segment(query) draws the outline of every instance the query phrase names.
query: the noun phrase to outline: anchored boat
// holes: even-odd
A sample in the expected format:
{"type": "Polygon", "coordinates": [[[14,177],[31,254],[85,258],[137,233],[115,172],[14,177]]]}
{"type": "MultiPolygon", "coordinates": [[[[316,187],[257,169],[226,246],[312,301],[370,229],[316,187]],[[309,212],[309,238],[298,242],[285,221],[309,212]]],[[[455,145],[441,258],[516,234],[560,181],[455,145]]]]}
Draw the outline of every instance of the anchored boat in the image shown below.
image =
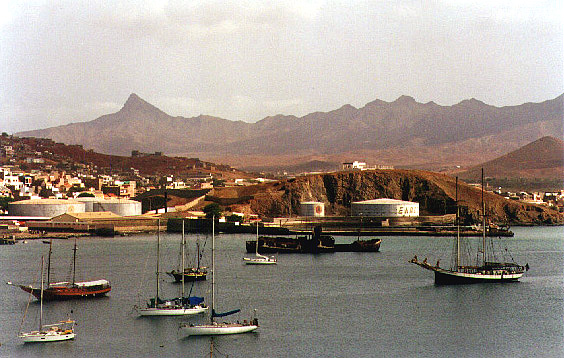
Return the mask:
{"type": "MultiPolygon", "coordinates": [[[[53,324],[43,325],[43,296],[40,292],[40,307],[39,326],[38,331],[24,332],[19,332],[18,337],[25,343],[36,343],[49,342],[62,341],[74,339],[76,335],[74,331],[74,327],[75,321],[71,320],[70,319],[53,324]]],[[[41,284],[40,291],[44,293],[43,286],[43,282],[44,259],[42,255],[41,260],[41,284]]],[[[28,309],[30,300],[29,299],[24,316],[24,320],[28,309]]],[[[30,298],[31,300],[31,291],[30,293],[30,298]]]]}
{"type": "MultiPolygon", "coordinates": [[[[196,267],[185,267],[182,263],[182,267],[177,270],[168,271],[167,274],[175,279],[176,282],[186,282],[199,281],[206,280],[207,276],[207,267],[201,266],[200,263],[201,256],[200,249],[199,240],[196,244],[197,250],[197,262],[196,267]]],[[[184,262],[184,255],[181,259],[182,262],[184,262]]],[[[184,227],[184,219],[183,221],[183,229],[184,227]]]]}
{"type": "Polygon", "coordinates": [[[215,317],[224,317],[241,311],[238,309],[223,313],[216,313],[214,309],[215,305],[215,288],[214,283],[216,266],[215,265],[215,218],[214,216],[212,227],[212,243],[211,290],[212,294],[210,319],[209,323],[202,324],[182,323],[179,328],[188,335],[220,335],[237,334],[251,332],[255,330],[259,327],[257,318],[253,318],[249,321],[238,322],[234,323],[222,322],[216,322],[215,317]]]}
{"type": "Polygon", "coordinates": [[[259,240],[259,230],[258,221],[257,224],[257,231],[256,238],[255,253],[255,257],[244,257],[243,259],[246,265],[270,265],[277,264],[277,259],[273,256],[271,256],[271,257],[259,254],[258,250],[259,240]]]}
{"type": "Polygon", "coordinates": [[[483,234],[481,247],[478,251],[478,261],[475,265],[468,264],[469,258],[463,257],[460,233],[458,195],[458,178],[456,178],[456,197],[457,213],[456,217],[457,233],[455,244],[454,266],[447,268],[440,267],[439,261],[434,265],[428,263],[426,259],[419,261],[416,255],[409,262],[417,265],[435,273],[435,283],[440,285],[447,284],[464,284],[490,282],[488,283],[516,281],[521,278],[525,271],[529,269],[528,263],[524,266],[511,261],[507,262],[501,262],[497,260],[495,252],[488,248],[486,241],[486,230],[487,230],[484,198],[483,169],[482,172],[482,228],[483,234]]]}
{"type": "Polygon", "coordinates": [[[111,285],[109,281],[104,279],[100,279],[91,281],[82,281],[78,282],[75,280],[76,276],[76,262],[77,244],[75,239],[73,251],[72,281],[50,282],[51,257],[52,253],[52,239],[49,242],[49,248],[47,274],[47,288],[42,289],[28,285],[13,284],[12,282],[8,282],[9,285],[14,285],[19,287],[23,290],[32,294],[39,300],[42,294],[44,300],[62,300],[80,298],[90,298],[103,296],[111,291],[111,285]]]}
{"type": "MultiPolygon", "coordinates": [[[[204,301],[203,297],[191,296],[185,297],[185,293],[184,280],[182,280],[182,290],[181,297],[166,300],[159,298],[160,284],[159,277],[160,273],[159,269],[160,255],[160,230],[157,230],[157,241],[156,276],[156,293],[155,297],[149,300],[145,307],[139,306],[135,306],[140,316],[176,316],[197,314],[206,312],[209,308],[202,302],[204,301]]],[[[184,249],[186,241],[184,231],[184,222],[183,220],[182,243],[181,248],[182,266],[184,268],[184,249]]],[[[158,227],[160,228],[160,221],[158,227]]]]}

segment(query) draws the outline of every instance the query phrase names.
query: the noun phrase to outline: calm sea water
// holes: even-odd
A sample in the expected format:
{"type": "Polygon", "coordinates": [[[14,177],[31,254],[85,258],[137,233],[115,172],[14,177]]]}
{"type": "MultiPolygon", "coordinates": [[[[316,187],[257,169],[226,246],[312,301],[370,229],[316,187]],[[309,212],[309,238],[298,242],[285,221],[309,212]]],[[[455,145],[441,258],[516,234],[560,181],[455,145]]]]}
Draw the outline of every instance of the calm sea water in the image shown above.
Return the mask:
{"type": "MultiPolygon", "coordinates": [[[[564,236],[562,227],[513,228],[516,237],[504,241],[517,262],[530,264],[531,269],[518,283],[440,287],[433,285],[433,274],[407,262],[414,254],[434,260],[448,255],[452,247],[451,238],[394,237],[384,238],[380,253],[341,253],[314,255],[280,254],[277,266],[244,266],[241,258],[246,255],[244,242],[253,235],[216,235],[216,306],[220,312],[240,307],[243,313],[233,319],[247,319],[256,308],[261,328],[255,333],[214,338],[217,357],[221,353],[235,357],[564,357],[564,236]]],[[[63,356],[122,357],[203,357],[209,349],[210,339],[205,337],[185,337],[178,328],[180,322],[188,320],[198,322],[204,317],[184,318],[179,317],[139,318],[132,305],[155,295],[155,235],[140,235],[129,237],[78,239],[77,279],[109,278],[114,286],[108,297],[90,300],[45,303],[45,321],[49,322],[64,318],[73,310],[72,317],[78,321],[75,341],[45,344],[21,344],[16,337],[28,298],[24,291],[7,285],[0,286],[0,357],[59,357],[63,356]]],[[[0,248],[0,280],[27,283],[38,282],[41,255],[47,255],[48,246],[37,240],[0,248]]],[[[54,241],[54,279],[68,279],[72,260],[72,240],[54,241]]],[[[175,268],[178,261],[179,234],[163,234],[161,271],[175,268]]],[[[181,288],[165,275],[161,275],[162,296],[176,296],[181,288]]],[[[32,300],[23,330],[36,329],[39,304],[32,300]]],[[[193,288],[194,292],[209,297],[209,282],[197,282],[193,288]]],[[[205,244],[204,255],[209,262],[211,238],[205,244]]],[[[190,249],[195,247],[196,236],[188,236],[190,249]]]]}

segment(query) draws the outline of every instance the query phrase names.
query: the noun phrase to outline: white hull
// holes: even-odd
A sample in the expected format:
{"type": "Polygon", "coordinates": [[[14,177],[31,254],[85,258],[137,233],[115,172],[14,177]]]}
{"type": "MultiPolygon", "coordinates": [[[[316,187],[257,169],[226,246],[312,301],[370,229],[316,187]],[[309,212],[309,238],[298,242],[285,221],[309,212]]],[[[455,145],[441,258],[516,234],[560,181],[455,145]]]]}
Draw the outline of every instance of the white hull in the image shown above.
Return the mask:
{"type": "Polygon", "coordinates": [[[244,262],[248,265],[270,265],[278,263],[275,257],[270,257],[262,255],[261,255],[257,253],[255,257],[253,258],[246,258],[248,257],[243,258],[244,262]]]}
{"type": "Polygon", "coordinates": [[[19,338],[25,343],[52,342],[70,340],[75,338],[75,333],[49,332],[51,331],[45,332],[39,332],[35,332],[25,333],[20,333],[19,338]]]}
{"type": "Polygon", "coordinates": [[[138,308],[139,315],[144,316],[177,316],[192,315],[204,313],[208,311],[208,307],[203,307],[197,306],[193,308],[138,308]]]}
{"type": "Polygon", "coordinates": [[[517,280],[522,277],[523,273],[516,273],[510,274],[506,273],[500,274],[472,273],[461,272],[442,270],[444,269],[437,269],[436,272],[464,279],[468,279],[487,280],[495,281],[497,280],[501,281],[502,280],[517,280]]]}
{"type": "Polygon", "coordinates": [[[273,265],[278,263],[276,261],[257,259],[249,259],[245,258],[244,260],[246,265],[273,265]]]}
{"type": "Polygon", "coordinates": [[[250,332],[255,330],[259,327],[256,325],[246,325],[233,323],[231,324],[218,324],[198,325],[182,324],[181,329],[188,335],[220,335],[237,334],[250,332]]]}

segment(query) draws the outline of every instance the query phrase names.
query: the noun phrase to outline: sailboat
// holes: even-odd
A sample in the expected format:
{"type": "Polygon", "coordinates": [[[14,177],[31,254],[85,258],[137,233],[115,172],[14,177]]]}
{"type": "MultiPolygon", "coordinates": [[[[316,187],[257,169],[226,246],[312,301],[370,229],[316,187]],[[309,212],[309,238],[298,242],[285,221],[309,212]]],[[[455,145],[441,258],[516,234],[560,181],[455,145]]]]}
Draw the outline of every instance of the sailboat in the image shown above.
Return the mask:
{"type": "MultiPolygon", "coordinates": [[[[181,269],[177,270],[168,271],[167,274],[175,279],[176,282],[182,282],[183,280],[186,282],[199,281],[206,280],[207,276],[207,267],[201,266],[200,263],[200,257],[201,259],[199,239],[196,244],[197,252],[197,263],[196,267],[184,267],[184,263],[181,269]]],[[[180,261],[184,262],[184,257],[182,257],[180,261]]],[[[183,221],[183,231],[184,229],[184,219],[183,221]]]]}
{"type": "Polygon", "coordinates": [[[246,265],[268,265],[277,264],[277,259],[273,256],[268,257],[268,256],[263,255],[259,254],[258,250],[259,246],[259,226],[257,221],[256,247],[255,245],[255,257],[244,257],[243,259],[246,265]]]}
{"type": "Polygon", "coordinates": [[[238,323],[216,322],[214,318],[219,317],[224,317],[241,311],[238,309],[223,313],[216,313],[214,309],[215,305],[215,255],[215,217],[212,218],[212,243],[211,288],[212,294],[210,319],[209,323],[196,325],[189,323],[182,323],[179,328],[188,335],[221,335],[247,333],[255,330],[259,327],[257,318],[253,318],[249,321],[237,322],[238,323]]]}
{"type": "Polygon", "coordinates": [[[28,285],[19,285],[8,282],[9,285],[14,285],[19,287],[26,292],[32,293],[38,300],[42,294],[44,300],[62,300],[78,298],[90,298],[103,296],[111,290],[111,285],[109,281],[104,279],[76,282],[76,263],[77,243],[75,238],[73,253],[72,276],[72,281],[54,282],[50,282],[51,261],[52,247],[52,240],[49,241],[49,248],[47,274],[47,287],[42,290],[39,288],[28,285]]]}
{"type": "MultiPolygon", "coordinates": [[[[43,325],[43,295],[40,293],[40,308],[39,327],[37,331],[25,332],[19,332],[18,337],[25,343],[31,343],[50,342],[70,340],[75,338],[74,327],[75,321],[71,320],[70,319],[53,324],[43,325]]],[[[43,284],[44,258],[42,255],[41,260],[41,292],[43,292],[43,284]]],[[[29,307],[29,300],[24,315],[24,319],[25,321],[25,316],[29,307]]],[[[31,297],[31,291],[30,293],[30,299],[31,297]]]]}
{"type": "Polygon", "coordinates": [[[456,217],[457,233],[455,244],[455,258],[453,267],[449,268],[443,268],[439,266],[439,260],[435,266],[428,263],[426,259],[421,262],[415,256],[409,261],[435,273],[435,284],[442,285],[450,284],[491,283],[496,283],[513,281],[517,281],[529,268],[528,264],[524,266],[518,264],[514,262],[495,262],[495,253],[489,252],[486,243],[486,216],[485,214],[483,168],[482,171],[482,228],[483,234],[481,247],[478,252],[477,264],[472,265],[463,264],[460,234],[458,196],[458,176],[456,179],[456,197],[457,213],[456,217]]]}
{"type": "MultiPolygon", "coordinates": [[[[159,297],[160,286],[159,277],[160,273],[159,269],[160,253],[160,221],[159,219],[157,235],[157,248],[156,271],[156,295],[147,302],[146,307],[135,306],[140,316],[168,316],[191,315],[207,312],[208,308],[203,302],[204,301],[203,297],[191,296],[185,298],[185,288],[184,281],[182,281],[182,293],[181,297],[167,300],[164,300],[159,297]]],[[[182,266],[184,266],[184,249],[185,245],[184,224],[183,220],[183,229],[181,251],[182,249],[182,266]]]]}

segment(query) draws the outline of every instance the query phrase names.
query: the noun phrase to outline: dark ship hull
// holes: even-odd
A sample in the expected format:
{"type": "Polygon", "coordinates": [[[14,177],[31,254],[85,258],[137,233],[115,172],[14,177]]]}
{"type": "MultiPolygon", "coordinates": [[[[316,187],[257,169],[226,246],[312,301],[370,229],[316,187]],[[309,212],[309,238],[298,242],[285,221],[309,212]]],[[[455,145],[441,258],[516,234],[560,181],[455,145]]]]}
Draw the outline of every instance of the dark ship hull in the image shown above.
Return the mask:
{"type": "Polygon", "coordinates": [[[484,275],[484,277],[469,276],[465,276],[457,275],[457,272],[441,272],[435,271],[435,284],[440,285],[453,285],[462,284],[485,283],[498,283],[513,282],[517,281],[523,274],[517,275],[513,274],[513,275],[508,274],[504,276],[505,275],[484,275]]]}
{"type": "MultiPolygon", "coordinates": [[[[93,281],[73,284],[64,282],[52,284],[47,288],[43,290],[43,300],[46,301],[61,300],[76,299],[100,297],[105,295],[112,290],[109,282],[105,280],[101,280],[99,281],[93,281]]],[[[41,289],[30,286],[19,285],[20,288],[26,292],[33,294],[37,299],[41,299],[41,289]]]]}
{"type": "Polygon", "coordinates": [[[349,244],[335,244],[335,251],[340,252],[378,252],[381,244],[381,239],[372,239],[370,240],[357,240],[349,244]]]}
{"type": "Polygon", "coordinates": [[[477,283],[502,283],[516,281],[520,279],[529,266],[522,266],[512,263],[487,263],[482,266],[461,266],[456,270],[442,268],[437,265],[433,266],[425,261],[419,262],[415,256],[410,262],[420,266],[435,273],[435,285],[442,285],[470,284],[477,283]]]}
{"type": "MultiPolygon", "coordinates": [[[[339,252],[378,252],[381,244],[381,239],[363,240],[357,240],[350,244],[335,244],[335,239],[331,236],[314,234],[313,236],[302,236],[294,238],[284,237],[259,237],[258,242],[258,253],[262,254],[283,253],[316,253],[339,252]]],[[[246,241],[246,249],[248,253],[255,253],[257,246],[255,240],[246,241]]]]}
{"type": "Polygon", "coordinates": [[[182,282],[184,276],[184,282],[188,282],[201,281],[206,280],[207,276],[207,271],[193,269],[189,271],[185,271],[183,275],[181,272],[174,270],[166,273],[175,279],[175,282],[182,282]]]}

